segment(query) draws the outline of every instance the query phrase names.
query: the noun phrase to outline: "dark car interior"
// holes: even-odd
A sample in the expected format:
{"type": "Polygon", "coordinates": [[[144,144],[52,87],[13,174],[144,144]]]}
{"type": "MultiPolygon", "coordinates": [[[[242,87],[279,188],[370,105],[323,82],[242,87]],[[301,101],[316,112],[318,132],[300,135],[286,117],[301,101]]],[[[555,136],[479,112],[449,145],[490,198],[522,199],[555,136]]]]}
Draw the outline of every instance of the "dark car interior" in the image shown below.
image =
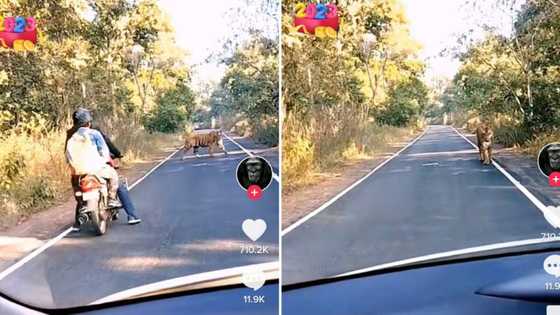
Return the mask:
{"type": "Polygon", "coordinates": [[[75,314],[116,315],[151,314],[184,314],[184,310],[189,310],[189,314],[239,315],[244,314],[253,314],[257,315],[278,314],[278,280],[269,281],[258,291],[259,295],[265,296],[265,302],[256,304],[243,303],[243,297],[253,294],[253,290],[242,285],[233,285],[215,289],[205,289],[152,296],[97,305],[92,305],[74,308],[60,309],[44,309],[20,304],[9,297],[0,296],[0,314],[5,315],[75,314]]]}
{"type": "Polygon", "coordinates": [[[558,287],[551,289],[559,280],[543,270],[543,261],[550,255],[559,252],[551,249],[540,249],[511,254],[506,253],[477,258],[464,258],[448,262],[438,262],[421,265],[396,268],[338,278],[322,280],[301,284],[283,286],[283,311],[287,314],[411,314],[417,315],[452,314],[525,314],[546,314],[547,306],[560,304],[560,291],[558,287]]]}

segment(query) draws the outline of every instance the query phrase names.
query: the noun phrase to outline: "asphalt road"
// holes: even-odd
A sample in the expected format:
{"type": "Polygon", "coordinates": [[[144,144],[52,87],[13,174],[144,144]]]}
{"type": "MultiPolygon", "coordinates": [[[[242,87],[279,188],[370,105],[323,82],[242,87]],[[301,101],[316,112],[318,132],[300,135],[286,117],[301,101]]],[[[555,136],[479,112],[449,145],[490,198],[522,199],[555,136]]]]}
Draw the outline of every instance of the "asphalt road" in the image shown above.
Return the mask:
{"type": "MultiPolygon", "coordinates": [[[[131,190],[131,195],[143,220],[140,225],[128,226],[125,219],[114,222],[107,234],[99,238],[87,233],[72,233],[0,281],[0,291],[21,301],[45,307],[67,307],[88,304],[98,299],[123,290],[166,279],[221,269],[278,260],[278,202],[279,184],[274,180],[258,202],[250,201],[243,190],[238,185],[235,177],[236,165],[248,155],[242,153],[228,156],[205,157],[182,160],[183,153],[179,152],[131,190]],[[255,244],[242,233],[241,224],[247,218],[266,220],[267,228],[265,233],[255,244]],[[268,245],[271,254],[265,255],[240,254],[242,244],[268,245]]],[[[277,155],[275,151],[266,153],[276,170],[278,166],[277,155]]],[[[236,139],[250,150],[260,147],[245,139],[236,139]]],[[[239,151],[239,147],[228,140],[224,140],[227,151],[239,151]]],[[[206,149],[200,149],[200,154],[206,153],[206,149]]]]}
{"type": "Polygon", "coordinates": [[[394,261],[442,252],[504,242],[540,238],[542,233],[555,231],[544,218],[542,212],[501,173],[493,166],[484,166],[479,162],[477,153],[472,146],[449,127],[432,125],[420,139],[329,206],[283,236],[282,242],[282,260],[283,284],[289,284],[318,279],[394,261]]]}

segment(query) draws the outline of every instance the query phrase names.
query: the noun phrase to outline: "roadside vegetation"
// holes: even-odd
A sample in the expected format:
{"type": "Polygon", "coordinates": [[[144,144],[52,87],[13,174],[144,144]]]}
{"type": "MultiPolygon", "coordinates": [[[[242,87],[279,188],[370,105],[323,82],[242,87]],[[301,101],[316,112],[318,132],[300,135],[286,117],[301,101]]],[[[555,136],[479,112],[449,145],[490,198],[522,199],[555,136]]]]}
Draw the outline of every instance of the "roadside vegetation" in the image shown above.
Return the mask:
{"type": "Polygon", "coordinates": [[[408,138],[425,124],[422,118],[430,103],[429,90],[422,80],[424,64],[417,55],[420,45],[412,39],[402,4],[396,0],[377,1],[355,0],[336,1],[343,22],[337,39],[320,39],[298,33],[292,25],[294,7],[298,0],[283,1],[282,27],[283,31],[283,138],[282,179],[284,191],[290,191],[301,185],[309,184],[317,173],[326,171],[348,160],[368,157],[387,150],[390,143],[398,142],[408,138]]]}
{"type": "Polygon", "coordinates": [[[237,48],[232,56],[223,61],[227,66],[226,73],[211,96],[210,101],[213,116],[219,117],[224,128],[232,130],[241,135],[253,136],[257,141],[271,145],[277,145],[279,141],[278,106],[279,102],[278,81],[278,40],[268,38],[256,33],[249,41],[237,48]]]}
{"type": "Polygon", "coordinates": [[[541,0],[520,1],[516,0],[500,0],[492,2],[496,10],[511,11],[511,15],[515,17],[512,35],[500,35],[491,25],[480,25],[486,32],[482,39],[471,40],[465,35],[459,41],[464,44],[458,49],[462,63],[459,71],[442,96],[443,105],[438,115],[444,113],[449,116],[454,124],[472,130],[483,120],[494,127],[496,141],[510,147],[516,147],[523,151],[536,156],[540,148],[547,143],[560,141],[560,57],[560,5],[557,1],[541,0]]]}
{"type": "Polygon", "coordinates": [[[278,0],[255,2],[248,0],[243,0],[238,8],[233,8],[228,16],[230,20],[228,24],[238,34],[245,34],[235,39],[227,39],[223,45],[223,50],[214,56],[221,63],[226,67],[225,75],[212,91],[207,101],[209,109],[208,115],[216,118],[223,129],[233,131],[240,135],[250,136],[259,142],[275,147],[279,142],[279,77],[278,73],[279,53],[278,19],[278,0]]]}
{"type": "Polygon", "coordinates": [[[153,155],[156,149],[177,144],[176,134],[188,124],[194,110],[195,97],[190,87],[190,72],[183,62],[185,53],[174,45],[174,29],[153,0],[133,2],[124,0],[74,1],[33,1],[22,0],[0,2],[0,16],[20,15],[36,17],[39,22],[40,36],[35,51],[26,53],[0,48],[0,228],[8,227],[30,214],[69,197],[69,175],[64,155],[65,131],[71,123],[71,113],[80,106],[93,109],[94,123],[110,136],[125,155],[124,164],[141,160],[153,155]]]}

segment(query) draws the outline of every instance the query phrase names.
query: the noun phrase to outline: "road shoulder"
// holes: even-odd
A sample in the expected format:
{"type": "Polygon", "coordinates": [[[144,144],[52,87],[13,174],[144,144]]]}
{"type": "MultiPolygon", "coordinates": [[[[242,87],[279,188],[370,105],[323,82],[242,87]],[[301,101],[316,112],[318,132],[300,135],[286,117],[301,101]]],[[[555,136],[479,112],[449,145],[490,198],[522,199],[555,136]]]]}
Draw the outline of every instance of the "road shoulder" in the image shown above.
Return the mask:
{"type": "Polygon", "coordinates": [[[317,174],[317,180],[313,180],[313,184],[287,192],[282,192],[282,230],[284,230],[322,205],[327,202],[348,187],[365,176],[394,154],[416,138],[422,132],[417,132],[410,135],[401,142],[391,143],[385,152],[377,154],[371,158],[347,161],[338,166],[336,170],[317,174]]]}
{"type": "MultiPolygon", "coordinates": [[[[506,148],[500,144],[494,144],[493,158],[497,162],[518,181],[532,193],[536,197],[547,206],[551,205],[555,206],[560,204],[560,190],[549,186],[548,179],[538,170],[536,158],[519,152],[513,148],[506,148]]],[[[463,128],[455,128],[464,136],[474,143],[476,143],[476,136],[463,128]]]]}

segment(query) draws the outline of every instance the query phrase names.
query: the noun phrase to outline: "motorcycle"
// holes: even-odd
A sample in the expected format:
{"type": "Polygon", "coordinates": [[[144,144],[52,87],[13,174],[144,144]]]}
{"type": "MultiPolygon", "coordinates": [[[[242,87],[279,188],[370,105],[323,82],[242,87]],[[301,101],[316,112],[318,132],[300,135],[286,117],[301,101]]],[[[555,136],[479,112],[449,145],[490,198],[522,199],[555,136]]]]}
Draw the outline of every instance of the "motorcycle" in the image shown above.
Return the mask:
{"type": "Polygon", "coordinates": [[[80,175],[76,178],[77,185],[74,186],[75,195],[78,203],[78,222],[81,226],[90,225],[98,236],[105,234],[112,220],[117,220],[119,211],[122,207],[108,208],[108,195],[107,180],[94,175],[80,175]]]}

